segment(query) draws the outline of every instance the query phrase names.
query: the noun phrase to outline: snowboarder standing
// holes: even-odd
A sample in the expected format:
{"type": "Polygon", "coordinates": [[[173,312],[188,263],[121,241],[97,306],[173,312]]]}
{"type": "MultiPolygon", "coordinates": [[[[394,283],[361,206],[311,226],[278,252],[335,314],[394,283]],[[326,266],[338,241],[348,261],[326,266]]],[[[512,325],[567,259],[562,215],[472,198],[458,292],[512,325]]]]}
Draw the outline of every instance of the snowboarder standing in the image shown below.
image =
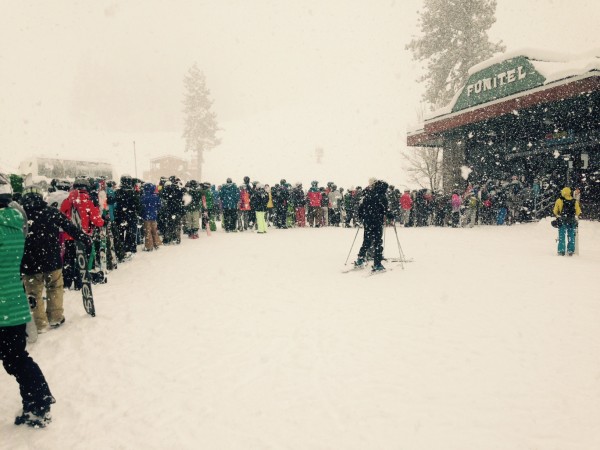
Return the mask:
{"type": "Polygon", "coordinates": [[[385,269],[381,262],[383,258],[383,230],[385,218],[391,216],[388,206],[388,202],[386,196],[388,185],[385,181],[376,180],[370,188],[365,190],[365,194],[361,201],[358,210],[358,215],[364,226],[364,235],[363,242],[354,265],[359,267],[365,265],[365,258],[368,250],[372,247],[374,248],[374,260],[373,271],[381,271],[385,269]]]}
{"type": "Polygon", "coordinates": [[[26,324],[31,321],[30,308],[20,278],[20,264],[23,253],[27,231],[27,219],[21,210],[13,206],[11,185],[7,177],[0,174],[0,268],[0,339],[0,358],[7,373],[15,377],[18,384],[22,400],[23,412],[15,420],[15,424],[26,424],[33,427],[44,427],[51,422],[50,409],[55,400],[51,393],[46,380],[40,368],[26,351],[26,324]]]}
{"type": "Polygon", "coordinates": [[[575,200],[571,194],[571,188],[566,187],[561,190],[560,196],[556,201],[554,207],[553,212],[557,219],[558,223],[558,256],[565,256],[565,233],[567,238],[566,251],[568,256],[572,256],[575,251],[575,235],[578,224],[577,220],[581,213],[579,201],[575,200]]]}
{"type": "Polygon", "coordinates": [[[56,328],[65,322],[63,304],[63,280],[59,233],[61,228],[75,239],[84,243],[89,253],[92,245],[90,237],[55,208],[48,206],[42,197],[40,188],[35,187],[26,187],[21,201],[28,218],[29,230],[25,242],[24,252],[21,263],[21,272],[23,276],[23,282],[27,295],[35,298],[36,304],[33,313],[38,333],[42,333],[51,328],[56,328]],[[48,301],[44,303],[42,293],[45,286],[48,301]]]}

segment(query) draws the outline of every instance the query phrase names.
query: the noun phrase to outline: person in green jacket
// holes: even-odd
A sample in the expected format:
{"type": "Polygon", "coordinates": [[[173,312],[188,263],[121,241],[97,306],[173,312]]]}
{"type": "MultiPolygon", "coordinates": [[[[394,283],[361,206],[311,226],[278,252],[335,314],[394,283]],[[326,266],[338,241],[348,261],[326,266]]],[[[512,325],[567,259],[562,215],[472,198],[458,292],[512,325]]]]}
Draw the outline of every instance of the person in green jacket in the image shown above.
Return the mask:
{"type": "Polygon", "coordinates": [[[26,324],[31,321],[30,306],[22,285],[20,273],[20,265],[24,249],[27,221],[24,213],[12,201],[12,188],[7,177],[0,173],[0,359],[7,373],[15,377],[19,386],[23,408],[22,414],[14,420],[17,425],[25,424],[37,428],[45,427],[51,421],[50,406],[55,402],[42,371],[26,350],[26,324]]]}

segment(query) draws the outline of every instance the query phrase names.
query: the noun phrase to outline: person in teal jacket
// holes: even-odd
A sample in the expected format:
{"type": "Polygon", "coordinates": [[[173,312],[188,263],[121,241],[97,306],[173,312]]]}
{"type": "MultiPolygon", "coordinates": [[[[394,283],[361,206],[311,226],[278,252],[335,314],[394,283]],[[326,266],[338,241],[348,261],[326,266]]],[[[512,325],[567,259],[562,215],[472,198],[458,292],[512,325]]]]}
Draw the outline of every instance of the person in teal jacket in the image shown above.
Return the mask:
{"type": "Polygon", "coordinates": [[[55,402],[42,371],[26,351],[26,324],[32,320],[29,303],[24,291],[20,275],[20,266],[25,244],[26,226],[27,221],[24,212],[16,208],[12,202],[12,188],[7,177],[0,173],[0,359],[7,373],[15,377],[19,386],[23,408],[22,414],[14,420],[17,425],[25,424],[37,428],[45,427],[51,421],[50,406],[55,402]]]}

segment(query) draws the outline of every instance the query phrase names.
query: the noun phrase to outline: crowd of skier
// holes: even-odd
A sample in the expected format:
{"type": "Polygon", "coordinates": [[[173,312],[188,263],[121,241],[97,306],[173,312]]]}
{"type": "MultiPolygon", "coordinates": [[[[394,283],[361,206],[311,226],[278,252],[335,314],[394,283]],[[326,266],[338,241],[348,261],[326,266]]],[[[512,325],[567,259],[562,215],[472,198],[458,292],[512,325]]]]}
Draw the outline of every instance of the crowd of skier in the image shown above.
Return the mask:
{"type": "MultiPolygon", "coordinates": [[[[331,181],[322,187],[314,180],[306,191],[300,182],[292,186],[283,179],[272,187],[245,177],[238,187],[230,178],[220,186],[191,180],[185,184],[175,176],[163,178],[156,184],[122,176],[119,185],[107,179],[76,178],[74,182],[52,180],[48,193],[30,183],[18,192],[13,189],[12,180],[0,173],[0,284],[2,291],[0,302],[0,358],[6,371],[18,380],[24,410],[14,422],[42,428],[50,422],[50,407],[55,401],[42,372],[26,351],[26,340],[33,335],[28,324],[33,316],[35,335],[60,326],[65,322],[63,303],[64,289],[82,290],[85,299],[86,282],[102,283],[107,281],[107,273],[132,257],[139,247],[148,252],[158,250],[163,245],[178,245],[184,236],[196,240],[203,229],[208,234],[216,230],[219,220],[226,233],[250,231],[266,234],[268,227],[283,229],[298,227],[364,227],[364,239],[354,266],[363,267],[368,258],[373,260],[372,271],[382,271],[382,234],[384,225],[473,227],[478,224],[508,224],[531,219],[541,195],[542,185],[525,186],[515,177],[504,183],[498,181],[467,187],[462,193],[456,190],[450,194],[434,193],[425,189],[403,192],[382,180],[371,179],[364,189],[359,186],[344,190],[331,181]]],[[[578,188],[562,187],[551,211],[557,219],[552,223],[559,229],[558,255],[574,255],[577,219],[581,213],[578,188]]]]}

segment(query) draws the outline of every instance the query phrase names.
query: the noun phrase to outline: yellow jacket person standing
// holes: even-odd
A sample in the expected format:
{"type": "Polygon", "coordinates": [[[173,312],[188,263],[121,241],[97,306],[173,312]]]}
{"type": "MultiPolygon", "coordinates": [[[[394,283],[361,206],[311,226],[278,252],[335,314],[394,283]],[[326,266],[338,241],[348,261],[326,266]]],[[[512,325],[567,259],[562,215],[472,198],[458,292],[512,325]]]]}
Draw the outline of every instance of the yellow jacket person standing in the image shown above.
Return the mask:
{"type": "Polygon", "coordinates": [[[579,202],[573,198],[569,187],[564,187],[561,191],[560,197],[556,200],[553,211],[558,223],[558,256],[565,256],[565,249],[567,255],[572,256],[575,251],[575,235],[578,224],[577,220],[581,213],[581,208],[579,202]],[[565,234],[567,243],[565,248],[565,234]]]}

